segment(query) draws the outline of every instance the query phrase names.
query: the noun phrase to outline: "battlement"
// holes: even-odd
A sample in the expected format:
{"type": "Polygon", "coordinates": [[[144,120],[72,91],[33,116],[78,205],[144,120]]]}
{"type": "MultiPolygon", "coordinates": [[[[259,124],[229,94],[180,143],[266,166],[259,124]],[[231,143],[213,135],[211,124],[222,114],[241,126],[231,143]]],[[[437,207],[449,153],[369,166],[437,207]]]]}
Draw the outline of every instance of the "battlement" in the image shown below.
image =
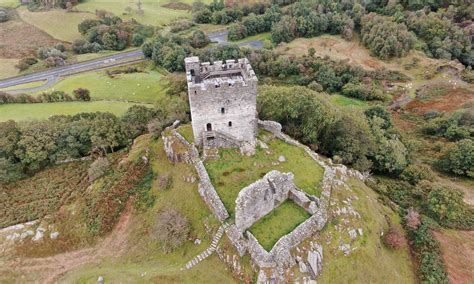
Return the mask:
{"type": "Polygon", "coordinates": [[[201,63],[198,57],[187,57],[185,61],[188,90],[193,130],[195,141],[205,148],[227,148],[242,145],[252,145],[254,151],[257,129],[257,114],[256,107],[257,85],[258,80],[248,60],[244,58],[237,60],[216,61],[212,64],[208,62],[201,63]]]}
{"type": "Polygon", "coordinates": [[[205,62],[201,63],[198,57],[189,57],[185,59],[186,74],[188,85],[188,87],[200,87],[200,89],[205,90],[212,88],[243,87],[258,81],[258,80],[249,62],[245,57],[237,60],[216,61],[212,64],[209,62],[205,62]]]}

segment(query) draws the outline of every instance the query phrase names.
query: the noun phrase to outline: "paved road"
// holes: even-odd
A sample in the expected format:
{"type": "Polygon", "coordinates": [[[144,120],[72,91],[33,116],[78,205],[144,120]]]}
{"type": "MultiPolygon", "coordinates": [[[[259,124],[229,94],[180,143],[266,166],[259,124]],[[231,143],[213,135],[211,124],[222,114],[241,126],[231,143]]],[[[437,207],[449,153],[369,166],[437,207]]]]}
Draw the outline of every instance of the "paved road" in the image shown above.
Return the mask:
{"type": "MultiPolygon", "coordinates": [[[[113,66],[135,62],[139,58],[143,58],[143,52],[140,50],[125,52],[103,57],[88,61],[69,65],[26,75],[19,76],[6,79],[0,81],[0,89],[37,81],[46,81],[45,85],[37,87],[12,91],[8,92],[12,94],[27,92],[33,92],[43,90],[48,88],[56,83],[60,77],[82,72],[100,69],[113,66]]],[[[227,37],[228,31],[223,31],[209,34],[210,40],[219,44],[229,44],[227,37]]],[[[263,42],[258,40],[250,40],[237,44],[240,46],[246,46],[257,49],[263,48],[263,42]]]]}
{"type": "MultiPolygon", "coordinates": [[[[219,44],[230,44],[227,39],[228,31],[220,31],[222,32],[218,32],[212,33],[208,35],[210,40],[219,44]]],[[[237,44],[240,46],[245,46],[250,47],[255,49],[259,49],[263,48],[263,41],[257,40],[249,40],[237,44]]]]}
{"type": "Polygon", "coordinates": [[[0,80],[0,88],[5,88],[22,84],[31,82],[47,80],[49,82],[55,82],[58,77],[64,76],[80,72],[94,70],[117,64],[125,63],[130,61],[134,61],[138,58],[143,58],[143,52],[140,50],[125,52],[103,57],[88,61],[69,65],[26,75],[0,80]]]}

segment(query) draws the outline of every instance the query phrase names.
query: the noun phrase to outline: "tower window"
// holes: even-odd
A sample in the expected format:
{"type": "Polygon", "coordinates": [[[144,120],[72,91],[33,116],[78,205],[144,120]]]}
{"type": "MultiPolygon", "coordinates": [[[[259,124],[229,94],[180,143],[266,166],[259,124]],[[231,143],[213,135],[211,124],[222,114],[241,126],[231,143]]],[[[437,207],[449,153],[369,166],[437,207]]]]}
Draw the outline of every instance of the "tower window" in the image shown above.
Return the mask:
{"type": "Polygon", "coordinates": [[[225,114],[225,108],[221,108],[221,114],[225,114]]]}
{"type": "Polygon", "coordinates": [[[229,128],[230,127],[232,127],[232,122],[230,120],[228,123],[229,128]]]}
{"type": "Polygon", "coordinates": [[[197,94],[197,91],[195,89],[194,93],[197,94]]]}
{"type": "Polygon", "coordinates": [[[212,127],[211,123],[207,123],[206,127],[207,131],[212,131],[212,127]]]}

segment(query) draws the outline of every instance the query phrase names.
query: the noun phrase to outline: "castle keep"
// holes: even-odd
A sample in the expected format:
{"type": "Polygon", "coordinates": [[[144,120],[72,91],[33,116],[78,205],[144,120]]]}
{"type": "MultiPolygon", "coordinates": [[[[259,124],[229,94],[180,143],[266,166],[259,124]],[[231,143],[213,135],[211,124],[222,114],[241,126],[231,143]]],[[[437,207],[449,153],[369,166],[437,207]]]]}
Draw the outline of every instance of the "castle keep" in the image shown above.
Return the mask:
{"type": "Polygon", "coordinates": [[[258,123],[256,107],[257,85],[258,80],[251,66],[246,58],[235,60],[217,61],[212,64],[208,62],[201,63],[198,57],[187,57],[185,63],[193,132],[196,144],[205,148],[222,148],[239,147],[244,152],[251,153],[255,150],[255,145],[258,123]]]}

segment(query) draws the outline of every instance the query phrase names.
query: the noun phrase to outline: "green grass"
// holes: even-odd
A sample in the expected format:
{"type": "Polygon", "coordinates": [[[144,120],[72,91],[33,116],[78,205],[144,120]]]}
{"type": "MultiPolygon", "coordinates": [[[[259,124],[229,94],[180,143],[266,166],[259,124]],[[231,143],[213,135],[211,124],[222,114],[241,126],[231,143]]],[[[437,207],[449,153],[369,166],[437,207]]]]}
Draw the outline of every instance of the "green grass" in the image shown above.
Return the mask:
{"type": "Polygon", "coordinates": [[[268,214],[258,221],[250,228],[250,232],[254,235],[261,245],[268,251],[272,249],[274,245],[280,238],[294,230],[296,227],[310,217],[310,214],[301,207],[290,200],[287,200],[268,214]]]}
{"type": "Polygon", "coordinates": [[[129,101],[147,103],[154,103],[157,99],[165,94],[165,88],[166,81],[164,76],[157,71],[153,71],[134,73],[116,75],[112,79],[103,71],[97,72],[89,72],[67,77],[56,84],[49,89],[44,91],[49,92],[55,90],[60,90],[70,94],[77,88],[86,88],[90,90],[92,100],[112,100],[129,101]]]}
{"type": "Polygon", "coordinates": [[[12,8],[16,7],[20,5],[19,1],[15,0],[0,0],[0,7],[5,7],[12,8]]]}
{"type": "Polygon", "coordinates": [[[369,106],[367,102],[352,98],[347,97],[339,94],[334,94],[330,96],[331,103],[332,102],[336,104],[336,105],[343,106],[350,106],[361,107],[361,108],[369,106]]]}
{"type": "Polygon", "coordinates": [[[153,207],[145,211],[134,214],[132,223],[131,234],[128,240],[131,245],[126,255],[116,259],[107,259],[98,265],[89,264],[68,273],[57,282],[68,283],[96,283],[98,275],[102,275],[107,283],[229,283],[236,283],[230,272],[215,254],[190,270],[181,270],[187,262],[204,250],[210,245],[211,239],[206,233],[204,224],[206,223],[215,228],[218,223],[202,200],[197,189],[197,183],[184,182],[183,175],[196,175],[192,166],[182,163],[174,165],[169,162],[164,151],[161,139],[157,141],[146,139],[140,139],[136,144],[142,144],[151,151],[151,164],[155,178],[151,191],[157,198],[153,207]],[[152,239],[153,227],[159,212],[168,208],[172,208],[178,211],[186,217],[192,228],[191,238],[173,252],[165,254],[158,243],[152,239]],[[159,189],[158,184],[159,175],[170,175],[173,181],[170,189],[164,190],[159,189]],[[194,245],[193,240],[197,237],[203,242],[199,245],[194,245]]]}
{"type": "Polygon", "coordinates": [[[110,112],[117,115],[121,115],[126,112],[128,108],[135,104],[134,103],[103,101],[98,101],[94,102],[74,102],[52,103],[24,104],[14,104],[0,105],[0,122],[10,120],[20,121],[37,120],[47,119],[49,117],[55,115],[73,115],[82,112],[95,112],[99,111],[106,112],[110,112]]]}
{"type": "Polygon", "coordinates": [[[53,10],[38,12],[31,12],[26,9],[26,7],[22,7],[18,9],[19,16],[26,22],[44,31],[56,39],[68,42],[71,42],[82,37],[77,28],[79,23],[86,19],[95,19],[96,15],[89,13],[69,13],[63,10],[53,10]]]}
{"type": "Polygon", "coordinates": [[[259,179],[272,170],[277,170],[281,172],[292,172],[295,176],[295,184],[302,190],[313,195],[319,196],[320,192],[320,183],[324,174],[324,170],[301,149],[287,144],[277,139],[272,139],[268,144],[270,150],[265,150],[258,147],[255,155],[251,157],[244,156],[236,149],[221,150],[221,159],[213,161],[206,161],[205,166],[216,189],[219,195],[231,216],[233,216],[235,211],[235,200],[240,190],[259,179]],[[286,161],[277,165],[271,164],[279,161],[277,160],[281,154],[285,157],[286,161]]]}
{"type": "Polygon", "coordinates": [[[178,133],[182,135],[189,143],[193,143],[194,141],[194,136],[191,124],[187,124],[182,126],[177,129],[178,133]]]}
{"type": "Polygon", "coordinates": [[[18,69],[15,68],[15,66],[18,62],[18,59],[12,59],[0,58],[0,79],[11,77],[18,75],[18,69]]]}
{"type": "Polygon", "coordinates": [[[399,250],[388,249],[382,242],[380,236],[382,231],[387,231],[388,227],[387,218],[402,231],[399,216],[386,206],[379,202],[377,194],[360,181],[349,179],[352,191],[339,187],[333,189],[331,199],[336,204],[332,206],[341,208],[347,205],[341,202],[351,196],[358,196],[357,200],[352,201],[353,208],[362,215],[360,219],[342,215],[330,220],[320,234],[321,243],[324,251],[323,272],[317,283],[385,283],[389,278],[389,283],[415,283],[416,279],[408,245],[399,250]],[[363,228],[363,234],[351,242],[347,229],[337,230],[336,225],[344,225],[350,228],[363,228]],[[345,257],[338,247],[342,243],[351,243],[351,248],[357,248],[345,257]],[[325,240],[331,239],[329,245],[325,240]]]}
{"type": "Polygon", "coordinates": [[[96,53],[93,53],[79,54],[75,56],[77,62],[81,62],[94,59],[111,55],[123,52],[135,50],[138,48],[127,48],[127,49],[120,51],[106,50],[102,50],[96,53]]]}
{"type": "Polygon", "coordinates": [[[262,33],[247,37],[240,40],[234,41],[230,41],[230,42],[238,44],[239,43],[246,42],[252,40],[258,40],[260,41],[271,40],[271,33],[269,32],[264,32],[266,33],[262,33]]]}
{"type": "MultiPolygon", "coordinates": [[[[140,23],[150,25],[165,25],[178,18],[191,18],[191,11],[175,10],[162,7],[162,5],[169,3],[171,0],[142,0],[142,10],[144,10],[144,14],[140,16],[137,12],[137,8],[136,1],[130,0],[86,0],[76,6],[79,11],[85,11],[95,13],[96,10],[105,10],[121,17],[126,20],[134,18],[140,23]],[[132,13],[129,15],[123,15],[127,6],[132,7],[132,13]]],[[[181,0],[181,2],[192,4],[193,0],[181,0]]],[[[207,3],[211,1],[207,0],[202,2],[207,3]]]]}
{"type": "Polygon", "coordinates": [[[43,85],[47,82],[44,80],[40,81],[36,81],[22,84],[0,89],[0,91],[7,91],[18,90],[22,89],[38,87],[43,85]]]}

